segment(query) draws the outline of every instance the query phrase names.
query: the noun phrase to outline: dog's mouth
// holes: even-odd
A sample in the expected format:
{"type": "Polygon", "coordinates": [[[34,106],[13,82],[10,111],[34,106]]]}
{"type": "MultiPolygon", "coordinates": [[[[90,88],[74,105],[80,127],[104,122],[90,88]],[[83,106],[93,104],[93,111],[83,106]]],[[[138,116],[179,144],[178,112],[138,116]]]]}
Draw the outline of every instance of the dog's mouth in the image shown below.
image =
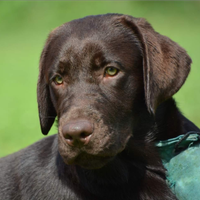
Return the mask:
{"type": "Polygon", "coordinates": [[[99,169],[103,167],[109,163],[111,161],[120,153],[123,151],[126,145],[123,145],[117,148],[116,149],[108,145],[102,146],[102,150],[98,145],[96,146],[91,146],[91,148],[86,148],[88,147],[82,148],[77,148],[69,147],[62,143],[60,143],[59,147],[59,151],[62,158],[64,162],[68,165],[77,165],[83,168],[88,169],[99,169]]]}
{"type": "Polygon", "coordinates": [[[64,162],[68,165],[77,165],[87,169],[97,169],[101,168],[111,161],[121,152],[125,149],[127,143],[131,136],[129,129],[115,130],[115,128],[108,128],[111,127],[107,125],[102,121],[98,121],[98,123],[92,123],[92,129],[90,129],[90,121],[86,119],[79,119],[72,121],[68,120],[68,124],[67,121],[64,117],[65,120],[63,120],[65,123],[60,122],[59,131],[59,138],[58,136],[59,144],[59,152],[64,162]],[[78,134],[81,127],[82,133],[88,132],[92,130],[92,134],[90,135],[84,134],[85,138],[82,137],[81,134],[78,134]],[[66,137],[65,133],[74,134],[72,138],[66,137]],[[73,126],[73,132],[71,130],[73,126]],[[124,134],[118,134],[122,132],[124,134]]]}
{"type": "Polygon", "coordinates": [[[99,169],[106,165],[109,162],[113,160],[115,156],[101,156],[88,154],[84,152],[82,152],[77,155],[73,157],[66,156],[62,156],[63,159],[66,164],[71,165],[77,165],[83,168],[88,169],[99,169]]]}
{"type": "Polygon", "coordinates": [[[106,165],[125,149],[127,143],[130,137],[129,135],[124,142],[118,144],[114,143],[111,145],[112,144],[108,140],[104,145],[100,146],[94,143],[88,145],[82,148],[72,147],[68,146],[61,140],[59,146],[59,150],[60,154],[63,159],[64,162],[68,165],[77,165],[83,168],[88,169],[99,169],[105,166],[106,165]]]}

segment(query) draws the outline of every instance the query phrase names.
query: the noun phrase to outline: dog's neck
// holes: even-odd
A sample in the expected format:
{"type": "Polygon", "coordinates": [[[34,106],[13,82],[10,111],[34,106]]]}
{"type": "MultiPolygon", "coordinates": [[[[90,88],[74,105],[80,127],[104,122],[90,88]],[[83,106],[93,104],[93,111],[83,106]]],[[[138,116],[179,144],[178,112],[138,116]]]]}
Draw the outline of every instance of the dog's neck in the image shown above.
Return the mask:
{"type": "MultiPolygon", "coordinates": [[[[80,185],[84,191],[88,191],[92,194],[97,198],[90,198],[93,199],[115,199],[117,200],[128,199],[134,196],[134,199],[139,199],[139,192],[143,186],[143,184],[146,180],[145,174],[147,170],[144,164],[140,163],[130,162],[127,158],[127,162],[123,159],[120,158],[120,156],[116,156],[116,158],[104,167],[100,169],[94,170],[89,170],[78,167],[76,168],[79,181],[80,181],[80,185]]],[[[163,171],[163,177],[164,175],[164,169],[163,171]]]]}
{"type": "Polygon", "coordinates": [[[144,137],[148,140],[152,141],[157,140],[165,140],[171,138],[173,138],[179,135],[185,134],[189,131],[199,131],[199,130],[195,125],[182,115],[178,108],[177,107],[174,99],[172,98],[171,98],[166,101],[159,105],[159,106],[156,111],[156,115],[151,115],[147,110],[145,107],[142,111],[141,110],[139,116],[138,121],[133,131],[133,135],[135,131],[141,133],[139,134],[138,134],[140,138],[140,136],[144,138],[144,137]]]}
{"type": "MultiPolygon", "coordinates": [[[[114,199],[119,200],[126,199],[145,199],[145,197],[141,198],[142,192],[147,183],[154,183],[149,186],[145,191],[151,196],[151,187],[155,187],[155,182],[158,190],[163,191],[166,189],[165,180],[165,171],[162,165],[161,161],[159,157],[155,151],[154,147],[150,146],[140,146],[131,139],[127,146],[125,150],[114,158],[114,159],[101,169],[89,170],[77,166],[74,168],[76,171],[76,175],[80,189],[83,193],[86,192],[90,192],[87,194],[93,194],[92,200],[101,199],[114,199]]],[[[161,191],[159,195],[163,196],[161,191]]]]}
{"type": "MultiPolygon", "coordinates": [[[[58,173],[61,181],[62,181],[63,185],[67,184],[72,190],[76,190],[76,193],[80,195],[82,198],[87,197],[87,200],[114,199],[118,200],[129,199],[137,189],[140,185],[140,183],[143,178],[140,177],[145,174],[145,170],[144,166],[138,169],[138,166],[127,162],[131,162],[120,158],[120,155],[117,156],[105,166],[100,169],[91,170],[87,169],[77,166],[69,166],[64,163],[60,155],[58,153],[57,160],[57,164],[59,165],[59,169],[58,173]]],[[[135,199],[139,199],[139,197],[135,199]]]]}
{"type": "Polygon", "coordinates": [[[199,131],[199,127],[198,129],[192,122],[182,115],[178,108],[177,107],[174,99],[172,98],[168,100],[160,105],[157,110],[155,118],[158,132],[156,140],[163,140],[175,137],[179,135],[185,134],[190,131],[199,131]]]}
{"type": "Polygon", "coordinates": [[[184,134],[184,128],[182,119],[182,115],[177,107],[174,99],[170,98],[170,99],[162,103],[158,108],[156,112],[155,119],[155,123],[157,131],[156,140],[164,140],[175,137],[179,135],[184,134]]]}

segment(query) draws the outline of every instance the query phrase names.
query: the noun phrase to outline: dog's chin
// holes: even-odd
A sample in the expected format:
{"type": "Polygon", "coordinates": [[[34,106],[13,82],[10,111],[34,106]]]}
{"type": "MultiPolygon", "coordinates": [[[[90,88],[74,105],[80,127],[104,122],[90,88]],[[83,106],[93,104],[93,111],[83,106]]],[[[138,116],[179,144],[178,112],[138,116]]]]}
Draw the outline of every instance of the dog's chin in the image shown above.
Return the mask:
{"type": "Polygon", "coordinates": [[[103,167],[108,164],[108,163],[114,159],[114,157],[112,156],[100,156],[85,154],[83,153],[74,158],[72,157],[63,157],[64,162],[68,165],[76,165],[81,167],[85,169],[99,169],[103,167]]]}

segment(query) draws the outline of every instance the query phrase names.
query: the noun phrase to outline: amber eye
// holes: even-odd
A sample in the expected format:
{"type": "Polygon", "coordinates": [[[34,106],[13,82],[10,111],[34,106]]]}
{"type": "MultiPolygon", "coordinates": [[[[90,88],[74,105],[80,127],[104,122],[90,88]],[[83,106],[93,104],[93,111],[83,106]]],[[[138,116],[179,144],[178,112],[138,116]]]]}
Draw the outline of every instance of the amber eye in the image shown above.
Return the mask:
{"type": "Polygon", "coordinates": [[[61,76],[57,75],[54,79],[54,80],[57,85],[61,85],[63,82],[63,80],[61,76]]]}
{"type": "Polygon", "coordinates": [[[105,70],[105,75],[112,76],[118,75],[116,74],[120,71],[116,68],[114,67],[107,67],[105,70]]]}

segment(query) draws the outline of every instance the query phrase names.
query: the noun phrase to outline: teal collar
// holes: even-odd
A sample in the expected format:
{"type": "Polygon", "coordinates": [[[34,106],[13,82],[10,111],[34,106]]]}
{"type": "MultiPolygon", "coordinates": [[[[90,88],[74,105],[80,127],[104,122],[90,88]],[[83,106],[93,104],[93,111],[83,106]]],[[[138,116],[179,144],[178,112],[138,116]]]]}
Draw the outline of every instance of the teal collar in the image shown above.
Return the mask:
{"type": "Polygon", "coordinates": [[[194,145],[199,142],[200,142],[200,132],[192,131],[190,131],[184,135],[180,135],[174,138],[171,138],[167,140],[159,141],[156,142],[155,145],[157,148],[160,154],[161,158],[164,164],[165,163],[169,161],[169,160],[181,152],[189,147],[194,145]]]}

